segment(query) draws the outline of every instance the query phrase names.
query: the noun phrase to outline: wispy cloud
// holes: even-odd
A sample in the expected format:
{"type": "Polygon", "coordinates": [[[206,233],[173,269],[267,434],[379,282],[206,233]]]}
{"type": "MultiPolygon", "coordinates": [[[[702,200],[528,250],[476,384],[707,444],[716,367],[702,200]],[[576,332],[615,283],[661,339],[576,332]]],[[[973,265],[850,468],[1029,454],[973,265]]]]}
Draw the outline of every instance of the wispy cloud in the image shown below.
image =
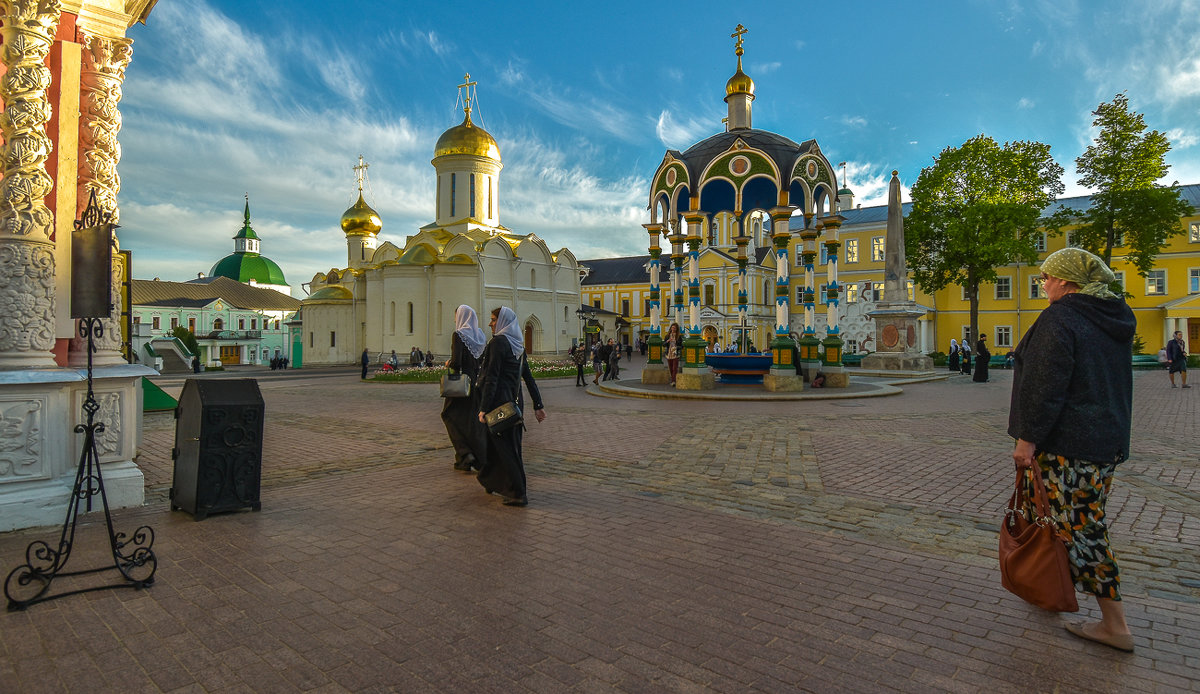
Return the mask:
{"type": "Polygon", "coordinates": [[[862,116],[851,116],[847,115],[841,117],[838,122],[845,126],[853,128],[863,128],[867,127],[868,123],[867,119],[862,116]]]}
{"type": "MultiPolygon", "coordinates": [[[[883,166],[873,162],[846,161],[846,180],[841,182],[853,190],[855,206],[867,207],[887,204],[892,167],[883,166]]],[[[906,202],[911,200],[910,189],[911,181],[907,186],[904,181],[910,177],[914,181],[918,172],[907,175],[901,170],[901,201],[906,202]]]]}
{"type": "Polygon", "coordinates": [[[1190,132],[1186,131],[1181,128],[1174,128],[1165,133],[1173,148],[1180,149],[1188,148],[1197,145],[1200,141],[1200,135],[1194,132],[1190,132]]]}
{"type": "Polygon", "coordinates": [[[690,119],[686,122],[677,122],[669,110],[663,110],[658,117],[655,128],[656,135],[661,143],[666,147],[674,149],[682,149],[697,141],[700,137],[712,131],[711,124],[690,119]]]}
{"type": "Polygon", "coordinates": [[[771,62],[752,65],[751,72],[755,74],[769,74],[779,70],[782,66],[782,62],[778,61],[771,62]]]}
{"type": "Polygon", "coordinates": [[[1017,108],[1023,110],[1032,109],[1035,105],[1034,101],[1026,97],[1022,97],[1017,103],[1017,108]]]}

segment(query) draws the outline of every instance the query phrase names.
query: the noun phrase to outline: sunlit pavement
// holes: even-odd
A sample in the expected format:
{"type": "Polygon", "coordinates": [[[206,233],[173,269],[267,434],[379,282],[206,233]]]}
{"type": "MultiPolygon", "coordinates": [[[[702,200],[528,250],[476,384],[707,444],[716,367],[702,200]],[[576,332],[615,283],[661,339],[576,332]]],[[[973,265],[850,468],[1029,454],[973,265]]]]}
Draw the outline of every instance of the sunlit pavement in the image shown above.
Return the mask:
{"type": "MultiPolygon", "coordinates": [[[[722,402],[597,398],[567,379],[541,382],[549,418],[525,433],[530,507],[503,507],[470,477],[452,470],[436,385],[365,383],[349,368],[284,373],[245,369],[205,377],[258,377],[266,403],[262,511],[214,515],[201,522],[168,509],[174,422],[169,414],[148,415],[140,462],[146,476],[148,507],[116,512],[118,530],[152,524],[160,566],[153,587],[73,596],[0,616],[0,691],[358,692],[769,691],[1196,691],[1200,683],[1200,482],[1196,452],[1199,391],[1170,388],[1162,372],[1136,374],[1133,458],[1120,467],[1108,509],[1137,651],[1127,655],[1077,640],[1062,629],[1063,621],[1097,616],[1090,599],[1081,614],[1062,617],[1030,608],[1001,589],[995,561],[996,527],[1012,484],[1011,443],[1005,434],[1011,373],[998,371],[986,385],[962,377],[903,386],[900,396],[847,400],[722,402]]],[[[0,534],[0,572],[18,565],[32,539],[57,540],[56,528],[0,534]]],[[[103,530],[91,516],[71,558],[75,568],[104,565],[103,530]]],[[[183,377],[160,379],[175,394],[183,377]]]]}

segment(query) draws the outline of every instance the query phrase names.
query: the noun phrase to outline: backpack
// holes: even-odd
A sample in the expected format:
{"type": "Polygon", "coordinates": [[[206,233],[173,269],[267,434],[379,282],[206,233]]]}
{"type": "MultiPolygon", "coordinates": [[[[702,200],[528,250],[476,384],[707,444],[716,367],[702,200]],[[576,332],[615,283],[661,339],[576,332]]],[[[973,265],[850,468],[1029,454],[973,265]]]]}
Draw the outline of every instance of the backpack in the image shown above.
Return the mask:
{"type": "Polygon", "coordinates": [[[1157,354],[1157,362],[1164,364],[1169,361],[1167,350],[1164,346],[1157,354]]]}

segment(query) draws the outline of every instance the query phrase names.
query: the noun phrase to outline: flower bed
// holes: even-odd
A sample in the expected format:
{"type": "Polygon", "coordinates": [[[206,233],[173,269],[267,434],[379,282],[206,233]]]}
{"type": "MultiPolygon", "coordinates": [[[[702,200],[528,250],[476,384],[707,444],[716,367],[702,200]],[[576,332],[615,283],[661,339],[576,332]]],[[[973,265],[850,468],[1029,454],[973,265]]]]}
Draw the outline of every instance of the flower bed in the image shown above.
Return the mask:
{"type": "MultiPolygon", "coordinates": [[[[384,373],[376,372],[369,380],[380,382],[413,382],[424,383],[439,382],[442,375],[448,370],[443,366],[431,367],[406,367],[395,373],[384,373]]],[[[528,360],[531,371],[536,379],[574,377],[576,373],[575,365],[568,359],[550,359],[539,357],[532,357],[528,360]]],[[[586,375],[592,373],[591,365],[586,365],[584,371],[586,375]]]]}

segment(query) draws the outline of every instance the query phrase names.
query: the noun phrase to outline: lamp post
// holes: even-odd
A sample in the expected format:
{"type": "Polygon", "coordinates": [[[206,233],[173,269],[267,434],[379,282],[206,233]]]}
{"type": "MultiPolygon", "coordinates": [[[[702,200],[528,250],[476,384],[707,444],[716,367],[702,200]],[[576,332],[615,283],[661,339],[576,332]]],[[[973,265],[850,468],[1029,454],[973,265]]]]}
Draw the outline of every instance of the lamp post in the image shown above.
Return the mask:
{"type": "Polygon", "coordinates": [[[581,322],[581,337],[580,344],[585,345],[587,340],[586,335],[586,328],[590,321],[594,321],[597,315],[596,311],[594,310],[585,309],[582,307],[575,312],[577,317],[581,322]]]}

